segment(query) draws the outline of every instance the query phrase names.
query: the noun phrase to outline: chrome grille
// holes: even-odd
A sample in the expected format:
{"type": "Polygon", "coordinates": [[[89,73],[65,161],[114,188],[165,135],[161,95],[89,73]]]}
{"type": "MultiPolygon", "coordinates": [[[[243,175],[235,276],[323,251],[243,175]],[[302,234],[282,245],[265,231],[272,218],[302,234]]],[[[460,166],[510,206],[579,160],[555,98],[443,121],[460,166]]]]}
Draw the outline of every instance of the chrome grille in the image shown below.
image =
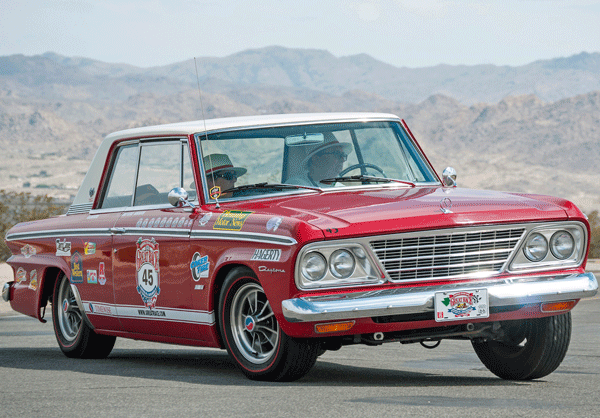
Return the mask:
{"type": "Polygon", "coordinates": [[[500,271],[524,233],[526,228],[508,228],[504,229],[489,229],[442,233],[438,231],[424,232],[393,236],[388,239],[371,241],[370,245],[392,281],[435,279],[477,276],[487,276],[500,271]]]}

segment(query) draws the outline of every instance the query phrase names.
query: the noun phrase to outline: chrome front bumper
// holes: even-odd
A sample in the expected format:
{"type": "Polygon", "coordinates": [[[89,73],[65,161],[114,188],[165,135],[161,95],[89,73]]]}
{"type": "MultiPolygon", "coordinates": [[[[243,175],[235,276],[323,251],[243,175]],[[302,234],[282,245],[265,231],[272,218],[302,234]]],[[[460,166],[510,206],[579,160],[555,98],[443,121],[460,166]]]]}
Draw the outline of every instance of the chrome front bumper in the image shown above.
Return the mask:
{"type": "Polygon", "coordinates": [[[282,301],[283,314],[288,322],[332,321],[384,316],[434,312],[434,296],[436,292],[441,292],[480,289],[487,288],[490,308],[493,308],[578,299],[592,297],[597,293],[598,283],[593,273],[517,278],[483,282],[464,283],[422,287],[403,288],[341,294],[326,296],[302,297],[282,301]]]}

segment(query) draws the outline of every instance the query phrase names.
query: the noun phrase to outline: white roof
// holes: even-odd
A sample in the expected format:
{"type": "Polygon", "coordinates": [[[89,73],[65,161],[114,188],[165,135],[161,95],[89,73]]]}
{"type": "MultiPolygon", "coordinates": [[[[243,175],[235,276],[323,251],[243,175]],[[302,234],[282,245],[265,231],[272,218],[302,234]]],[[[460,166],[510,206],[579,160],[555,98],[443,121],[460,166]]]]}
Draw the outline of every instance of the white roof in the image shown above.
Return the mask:
{"type": "Polygon", "coordinates": [[[236,117],[202,120],[143,127],[124,130],[112,133],[105,137],[98,149],[71,207],[69,213],[87,212],[91,208],[90,195],[90,190],[93,189],[94,193],[98,192],[100,177],[105,164],[108,153],[112,145],[116,141],[131,138],[140,138],[156,136],[186,136],[198,133],[209,133],[219,131],[247,128],[314,123],[319,123],[384,120],[399,120],[398,116],[392,114],[374,113],[307,113],[305,114],[289,114],[267,115],[236,117]]]}
{"type": "Polygon", "coordinates": [[[104,141],[112,141],[129,137],[139,137],[159,135],[184,135],[233,129],[248,128],[267,126],[311,123],[371,120],[399,120],[398,116],[392,114],[378,113],[307,113],[303,114],[285,114],[233,117],[191,121],[135,128],[116,132],[107,136],[104,141]]]}

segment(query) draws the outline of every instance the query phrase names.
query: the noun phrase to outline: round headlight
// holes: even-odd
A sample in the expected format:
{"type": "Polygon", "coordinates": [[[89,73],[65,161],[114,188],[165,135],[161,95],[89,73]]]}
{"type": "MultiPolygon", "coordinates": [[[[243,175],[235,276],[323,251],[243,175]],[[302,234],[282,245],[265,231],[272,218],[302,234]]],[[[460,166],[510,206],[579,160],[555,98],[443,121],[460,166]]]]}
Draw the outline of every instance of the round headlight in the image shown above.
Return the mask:
{"type": "Polygon", "coordinates": [[[303,259],[303,263],[301,269],[302,275],[307,279],[311,281],[316,281],[320,280],[324,277],[327,270],[327,263],[325,258],[322,254],[313,251],[305,255],[303,259]]]}
{"type": "Polygon", "coordinates": [[[559,231],[554,233],[550,241],[550,249],[553,255],[558,259],[563,260],[568,258],[572,255],[575,248],[575,242],[573,236],[569,232],[565,231],[559,231]]]}
{"type": "Polygon", "coordinates": [[[525,255],[529,260],[534,262],[538,262],[542,260],[546,257],[548,250],[548,243],[546,239],[542,234],[538,233],[534,233],[528,237],[523,250],[525,255]]]}
{"type": "Polygon", "coordinates": [[[335,251],[331,254],[329,263],[331,274],[337,278],[344,279],[350,277],[354,271],[355,267],[355,259],[351,252],[347,250],[341,249],[335,251]]]}

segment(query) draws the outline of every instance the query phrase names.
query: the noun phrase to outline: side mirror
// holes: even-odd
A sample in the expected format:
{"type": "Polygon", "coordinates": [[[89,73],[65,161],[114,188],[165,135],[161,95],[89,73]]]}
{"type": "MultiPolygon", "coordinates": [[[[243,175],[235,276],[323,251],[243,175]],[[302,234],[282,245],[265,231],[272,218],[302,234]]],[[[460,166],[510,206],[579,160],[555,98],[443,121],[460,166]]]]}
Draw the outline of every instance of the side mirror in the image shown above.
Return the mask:
{"type": "Polygon", "coordinates": [[[168,200],[171,205],[175,207],[186,207],[196,208],[189,200],[189,196],[185,189],[178,187],[171,189],[168,195],[168,200]]]}
{"type": "Polygon", "coordinates": [[[442,181],[444,186],[452,187],[456,187],[457,185],[456,179],[457,177],[457,173],[455,169],[451,167],[447,167],[443,170],[442,175],[442,181]]]}

